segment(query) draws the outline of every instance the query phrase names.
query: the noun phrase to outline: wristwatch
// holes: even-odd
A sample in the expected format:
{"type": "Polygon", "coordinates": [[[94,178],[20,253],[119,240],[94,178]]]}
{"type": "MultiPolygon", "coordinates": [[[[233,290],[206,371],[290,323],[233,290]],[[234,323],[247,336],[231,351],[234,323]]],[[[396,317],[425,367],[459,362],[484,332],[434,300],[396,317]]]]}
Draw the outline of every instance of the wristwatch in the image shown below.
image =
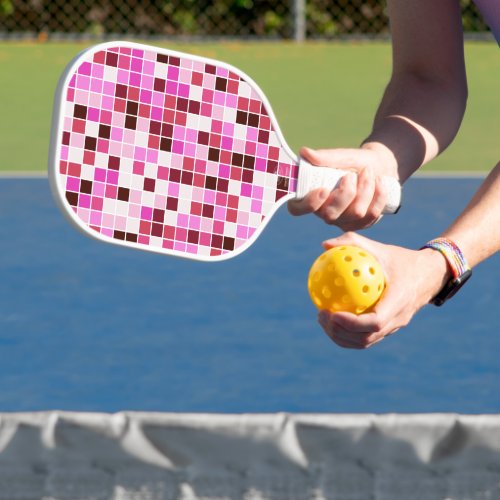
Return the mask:
{"type": "Polygon", "coordinates": [[[436,238],[425,244],[421,249],[428,248],[438,251],[444,256],[452,273],[452,277],[435,297],[430,302],[437,306],[441,306],[449,299],[454,296],[472,275],[472,271],[459,247],[451,240],[447,238],[436,238]]]}

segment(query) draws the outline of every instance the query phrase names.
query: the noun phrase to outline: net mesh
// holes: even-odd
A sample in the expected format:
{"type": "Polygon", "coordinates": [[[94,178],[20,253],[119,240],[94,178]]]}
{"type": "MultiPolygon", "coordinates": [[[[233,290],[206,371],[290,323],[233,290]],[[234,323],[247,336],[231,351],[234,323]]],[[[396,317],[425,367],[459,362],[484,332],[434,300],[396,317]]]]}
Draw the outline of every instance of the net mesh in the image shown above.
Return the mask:
{"type": "Polygon", "coordinates": [[[500,417],[496,415],[418,414],[357,415],[337,414],[273,414],[261,415],[137,413],[131,412],[112,414],[41,412],[42,413],[0,414],[0,500],[354,500],[483,500],[500,498],[500,417]]]}

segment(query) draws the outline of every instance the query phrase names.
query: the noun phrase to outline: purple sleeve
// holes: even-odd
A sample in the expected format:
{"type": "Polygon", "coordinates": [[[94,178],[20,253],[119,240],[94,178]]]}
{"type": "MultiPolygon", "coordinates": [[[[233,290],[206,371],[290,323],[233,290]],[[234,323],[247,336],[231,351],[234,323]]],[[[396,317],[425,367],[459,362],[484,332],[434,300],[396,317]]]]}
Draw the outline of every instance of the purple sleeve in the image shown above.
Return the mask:
{"type": "Polygon", "coordinates": [[[489,26],[498,44],[500,45],[500,0],[475,0],[475,3],[481,12],[486,22],[489,26]]]}

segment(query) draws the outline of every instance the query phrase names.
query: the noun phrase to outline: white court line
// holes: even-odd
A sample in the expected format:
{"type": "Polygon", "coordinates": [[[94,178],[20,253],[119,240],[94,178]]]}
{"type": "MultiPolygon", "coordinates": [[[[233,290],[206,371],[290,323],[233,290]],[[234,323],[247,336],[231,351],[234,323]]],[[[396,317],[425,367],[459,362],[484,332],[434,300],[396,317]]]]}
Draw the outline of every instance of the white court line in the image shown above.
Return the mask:
{"type": "Polygon", "coordinates": [[[488,175],[489,171],[424,171],[422,172],[417,172],[411,177],[416,178],[448,179],[453,178],[484,178],[488,175]]]}
{"type": "Polygon", "coordinates": [[[0,171],[0,179],[34,179],[47,178],[48,175],[46,171],[0,171]]]}

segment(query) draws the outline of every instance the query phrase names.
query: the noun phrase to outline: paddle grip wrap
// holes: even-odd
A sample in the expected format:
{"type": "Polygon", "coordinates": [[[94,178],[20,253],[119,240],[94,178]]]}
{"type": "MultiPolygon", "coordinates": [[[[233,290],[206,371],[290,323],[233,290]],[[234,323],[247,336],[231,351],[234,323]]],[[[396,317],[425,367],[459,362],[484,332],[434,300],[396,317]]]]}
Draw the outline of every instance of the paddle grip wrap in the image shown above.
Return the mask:
{"type": "MultiPolygon", "coordinates": [[[[337,185],[340,180],[348,171],[333,168],[313,166],[307,161],[300,159],[299,164],[299,168],[296,197],[298,200],[304,197],[312,190],[323,187],[333,190],[337,185]]],[[[384,214],[394,214],[399,210],[401,203],[401,186],[395,178],[385,176],[381,178],[381,182],[387,197],[386,205],[383,211],[384,214]]]]}

